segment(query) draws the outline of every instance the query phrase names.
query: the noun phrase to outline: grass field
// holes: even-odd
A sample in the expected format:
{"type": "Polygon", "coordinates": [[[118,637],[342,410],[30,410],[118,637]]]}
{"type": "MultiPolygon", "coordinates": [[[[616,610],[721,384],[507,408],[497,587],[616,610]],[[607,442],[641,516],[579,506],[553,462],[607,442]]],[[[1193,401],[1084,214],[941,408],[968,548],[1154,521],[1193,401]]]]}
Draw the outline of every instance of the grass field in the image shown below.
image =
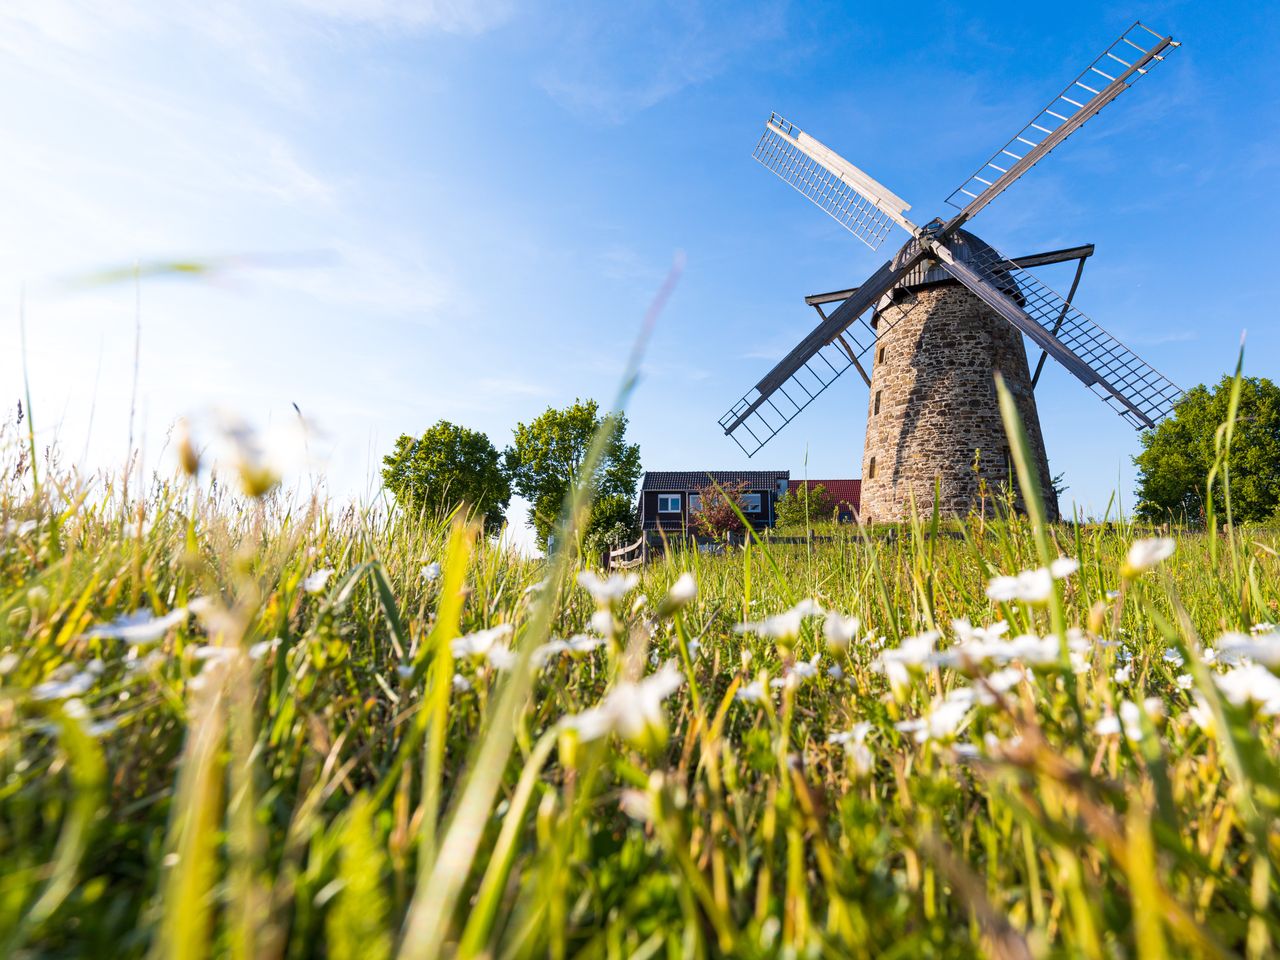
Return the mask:
{"type": "Polygon", "coordinates": [[[1273,956],[1279,941],[1280,679],[1277,540],[1267,533],[1176,534],[1176,546],[1121,524],[1049,527],[1032,517],[964,523],[961,537],[933,537],[927,515],[892,541],[858,534],[810,546],[750,546],[716,557],[674,551],[631,578],[582,573],[573,559],[522,560],[454,519],[428,520],[267,495],[255,500],[179,477],[133,494],[32,468],[31,450],[9,433],[0,505],[0,956],[194,957],[1045,956],[1273,956]]]}

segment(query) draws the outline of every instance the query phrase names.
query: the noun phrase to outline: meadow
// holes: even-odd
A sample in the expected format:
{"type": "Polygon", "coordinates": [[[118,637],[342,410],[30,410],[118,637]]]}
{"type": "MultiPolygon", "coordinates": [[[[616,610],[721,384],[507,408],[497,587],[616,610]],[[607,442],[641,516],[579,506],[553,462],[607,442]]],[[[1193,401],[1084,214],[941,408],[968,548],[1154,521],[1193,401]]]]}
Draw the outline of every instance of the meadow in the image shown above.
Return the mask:
{"type": "MultiPolygon", "coordinates": [[[[119,482],[57,470],[11,428],[0,453],[0,956],[342,958],[715,956],[1040,957],[1272,956],[1280,939],[1280,764],[1275,715],[1280,712],[1277,536],[1227,525],[1218,533],[1139,530],[1124,522],[1047,525],[1037,509],[948,526],[925,514],[890,537],[856,528],[814,545],[749,544],[715,556],[675,549],[641,569],[609,576],[563,550],[549,560],[522,559],[457,516],[417,517],[386,507],[341,507],[249,483],[250,497],[232,489],[230,474],[159,477],[127,494],[119,482]]],[[[582,514],[581,493],[565,514],[565,540],[582,514]]]]}

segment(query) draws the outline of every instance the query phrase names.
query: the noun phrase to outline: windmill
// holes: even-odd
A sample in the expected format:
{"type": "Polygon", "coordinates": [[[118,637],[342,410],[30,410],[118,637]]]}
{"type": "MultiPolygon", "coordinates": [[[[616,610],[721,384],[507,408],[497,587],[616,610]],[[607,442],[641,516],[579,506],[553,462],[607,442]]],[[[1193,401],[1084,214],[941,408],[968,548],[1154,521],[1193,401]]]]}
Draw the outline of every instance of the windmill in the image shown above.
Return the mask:
{"type": "Polygon", "coordinates": [[[1072,304],[1092,244],[1011,259],[962,227],[1056,146],[1162,60],[1178,43],[1137,22],[1118,38],[1036,116],[946,199],[958,212],[918,227],[904,216],[911,206],[869,175],[775,113],[769,119],[753,157],[815,203],[875,251],[897,224],[911,239],[858,287],[805,298],[822,321],[719,420],[724,430],[750,457],[852,366],[870,389],[862,478],[862,515],[867,521],[901,519],[914,501],[927,509],[938,489],[943,513],[964,513],[974,505],[984,483],[991,487],[1009,481],[1007,450],[994,393],[993,373],[1000,372],[1013,395],[1027,429],[1043,490],[1050,491],[1050,479],[1033,391],[1047,357],[1053,358],[1138,430],[1152,427],[1170,412],[1181,390],[1072,304]],[[1032,275],[1032,267],[1076,261],[1075,277],[1065,298],[1032,275]],[[1028,365],[1024,337],[1041,351],[1033,373],[1028,365]]]}

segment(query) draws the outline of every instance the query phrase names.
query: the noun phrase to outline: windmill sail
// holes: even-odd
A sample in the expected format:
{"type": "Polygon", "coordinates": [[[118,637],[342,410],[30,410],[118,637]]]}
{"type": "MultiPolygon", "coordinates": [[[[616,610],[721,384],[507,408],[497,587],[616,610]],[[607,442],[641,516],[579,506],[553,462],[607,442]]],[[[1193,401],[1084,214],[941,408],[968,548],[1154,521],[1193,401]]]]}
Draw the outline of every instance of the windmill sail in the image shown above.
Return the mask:
{"type": "Polygon", "coordinates": [[[772,114],[754,152],[753,157],[815,203],[872,249],[878,248],[895,222],[910,232],[914,232],[914,226],[903,217],[910,205],[848,161],[776,114],[772,114]]]}
{"type": "Polygon", "coordinates": [[[941,266],[1048,353],[1137,429],[1150,428],[1169,414],[1183,391],[1130,349],[1037,278],[991,248],[968,263],[944,256],[941,266]]]}
{"type": "MultiPolygon", "coordinates": [[[[720,419],[720,426],[751,457],[873,346],[877,334],[865,315],[922,257],[917,255],[896,268],[888,261],[808,335],[753,388],[720,419]]],[[[882,328],[893,319],[882,314],[879,322],[882,328]]]]}
{"type": "Polygon", "coordinates": [[[1137,22],[1097,58],[1029,123],[947,198],[948,203],[963,210],[946,225],[953,230],[977,213],[1055,147],[1164,58],[1164,53],[1178,45],[1171,37],[1163,36],[1137,22]]]}

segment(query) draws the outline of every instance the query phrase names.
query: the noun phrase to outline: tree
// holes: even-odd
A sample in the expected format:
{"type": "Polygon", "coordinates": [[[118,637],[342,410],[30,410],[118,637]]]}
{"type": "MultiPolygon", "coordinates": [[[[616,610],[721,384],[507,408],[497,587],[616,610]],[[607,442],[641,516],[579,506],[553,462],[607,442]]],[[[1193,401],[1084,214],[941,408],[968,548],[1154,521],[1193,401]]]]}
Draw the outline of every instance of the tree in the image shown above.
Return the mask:
{"type": "Polygon", "coordinates": [[[510,483],[502,467],[500,455],[485,434],[441,420],[417,438],[404,434],[397,439],[394,452],[384,458],[383,480],[385,485],[402,505],[415,510],[448,511],[461,502],[483,517],[486,529],[492,532],[501,526],[511,494],[510,483]]]}
{"type": "Polygon", "coordinates": [[[606,549],[615,549],[635,542],[640,534],[638,520],[632,500],[626,496],[615,494],[598,498],[592,505],[583,530],[584,551],[590,555],[595,555],[606,549]]]}
{"type": "Polygon", "coordinates": [[[609,434],[603,455],[587,480],[593,501],[616,496],[633,500],[641,471],[639,446],[625,443],[626,417],[620,414],[601,416],[595,400],[579,400],[564,409],[549,408],[529,424],[520,423],[515,427],[513,444],[504,453],[505,466],[514,490],[531,503],[530,520],[539,543],[545,546],[573,483],[584,465],[593,437],[598,429],[607,429],[609,434]]]}
{"type": "Polygon", "coordinates": [[[740,482],[735,484],[727,484],[720,487],[710,486],[700,491],[701,507],[691,515],[691,521],[696,531],[704,536],[716,539],[725,539],[728,535],[744,532],[743,521],[734,507],[740,512],[744,506],[743,496],[746,491],[746,483],[740,482]]]}
{"type": "Polygon", "coordinates": [[[776,503],[775,512],[777,524],[781,526],[804,526],[816,522],[831,521],[835,512],[835,504],[823,485],[803,483],[793,491],[786,492],[776,503]]]}
{"type": "MultiPolygon", "coordinates": [[[[1141,436],[1142,452],[1133,459],[1139,469],[1137,514],[1147,520],[1200,519],[1205,515],[1206,478],[1215,460],[1215,433],[1228,418],[1228,405],[1234,379],[1225,375],[1214,389],[1200,385],[1186,392],[1176,405],[1172,416],[1141,436]]],[[[1228,465],[1233,519],[1240,522],[1260,521],[1274,518],[1280,505],[1280,387],[1266,378],[1242,378],[1240,400],[1228,465]]],[[[1220,484],[1214,488],[1214,509],[1221,517],[1226,507],[1220,484]]]]}

